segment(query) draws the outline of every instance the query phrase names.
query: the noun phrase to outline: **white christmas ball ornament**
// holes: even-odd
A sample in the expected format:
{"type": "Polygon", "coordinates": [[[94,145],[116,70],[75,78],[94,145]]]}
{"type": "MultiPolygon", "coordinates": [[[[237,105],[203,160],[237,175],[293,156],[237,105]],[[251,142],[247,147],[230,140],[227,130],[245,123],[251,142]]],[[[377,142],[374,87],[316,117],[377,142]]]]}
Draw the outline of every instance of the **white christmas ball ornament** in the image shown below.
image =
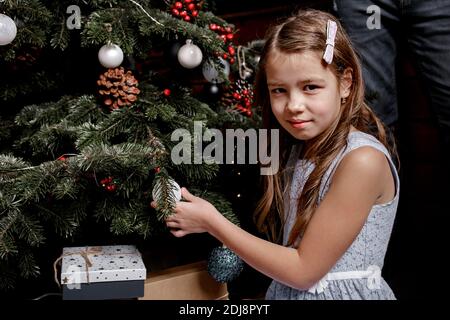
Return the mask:
{"type": "Polygon", "coordinates": [[[122,49],[117,45],[115,44],[107,44],[103,46],[102,46],[98,53],[98,58],[101,64],[106,68],[113,68],[117,67],[122,63],[123,59],[124,58],[122,49]]]}
{"type": "Polygon", "coordinates": [[[0,45],[6,45],[10,43],[15,39],[17,32],[17,28],[15,23],[9,16],[2,14],[0,14],[0,45]]]}
{"type": "Polygon", "coordinates": [[[199,47],[193,44],[191,40],[187,40],[185,45],[182,46],[179,50],[177,54],[178,60],[181,65],[186,68],[191,69],[196,67],[200,65],[201,61],[202,61],[203,55],[199,47]]]}
{"type": "MultiPolygon", "coordinates": [[[[202,70],[203,75],[207,81],[211,82],[212,83],[222,83],[224,80],[224,78],[220,76],[219,71],[215,69],[213,65],[209,62],[205,62],[203,65],[202,70]]],[[[224,76],[227,78],[230,72],[230,67],[229,63],[225,60],[223,58],[219,57],[219,62],[223,67],[222,71],[224,76]]]]}
{"type": "MultiPolygon", "coordinates": [[[[181,200],[181,189],[177,182],[172,179],[169,179],[169,182],[172,188],[171,192],[172,191],[175,201],[178,202],[181,200]]],[[[158,201],[161,191],[161,184],[159,179],[155,185],[152,191],[152,196],[155,201],[158,201]]]]}

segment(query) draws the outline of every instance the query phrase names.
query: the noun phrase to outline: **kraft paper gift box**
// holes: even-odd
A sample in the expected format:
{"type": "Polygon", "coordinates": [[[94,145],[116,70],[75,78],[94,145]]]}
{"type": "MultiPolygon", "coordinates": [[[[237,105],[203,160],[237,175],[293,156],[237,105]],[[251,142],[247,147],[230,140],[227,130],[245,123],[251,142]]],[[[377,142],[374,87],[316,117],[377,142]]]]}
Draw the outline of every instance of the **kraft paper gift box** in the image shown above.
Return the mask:
{"type": "Polygon", "coordinates": [[[227,284],[218,282],[207,273],[207,261],[201,261],[194,263],[188,264],[149,273],[145,283],[145,295],[139,300],[228,300],[227,284]]]}
{"type": "Polygon", "coordinates": [[[129,245],[122,245],[118,246],[73,247],[63,248],[61,275],[61,283],[63,287],[63,300],[89,300],[112,299],[125,299],[136,298],[144,296],[144,284],[146,277],[146,269],[140,253],[135,246],[129,245]]]}

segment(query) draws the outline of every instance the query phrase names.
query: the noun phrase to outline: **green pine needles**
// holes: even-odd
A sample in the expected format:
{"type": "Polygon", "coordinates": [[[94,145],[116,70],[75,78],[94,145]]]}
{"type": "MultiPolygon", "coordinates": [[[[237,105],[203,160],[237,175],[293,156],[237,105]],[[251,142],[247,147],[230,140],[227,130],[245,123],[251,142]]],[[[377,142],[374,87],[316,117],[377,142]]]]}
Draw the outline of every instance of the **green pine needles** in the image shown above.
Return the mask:
{"type": "MultiPolygon", "coordinates": [[[[174,143],[169,139],[174,129],[183,128],[193,131],[193,121],[202,121],[205,127],[236,120],[235,116],[213,108],[193,97],[191,91],[181,85],[174,85],[170,96],[163,95],[161,86],[156,84],[155,77],[140,77],[139,94],[134,104],[110,111],[95,96],[95,78],[87,88],[69,88],[67,78],[74,76],[63,72],[70,63],[58,65],[63,60],[83,59],[81,53],[94,53],[89,59],[96,60],[99,47],[111,41],[120,46],[127,58],[146,58],[150,49],[156,44],[191,39],[202,49],[203,55],[209,57],[224,53],[223,41],[208,27],[210,23],[227,23],[209,12],[200,12],[195,24],[173,17],[168,9],[169,1],[129,0],[64,1],[6,0],[0,3],[0,11],[16,19],[18,30],[16,39],[9,45],[0,47],[0,102],[1,106],[0,153],[0,288],[13,288],[17,279],[37,276],[40,272],[35,252],[46,243],[50,233],[68,240],[76,234],[88,217],[108,225],[111,233],[117,235],[135,234],[146,238],[166,228],[162,220],[170,214],[175,203],[170,180],[187,186],[198,195],[207,198],[232,222],[239,223],[228,201],[214,188],[219,166],[215,164],[189,165],[174,165],[169,156],[174,143]],[[65,23],[70,15],[66,10],[71,5],[79,6],[81,29],[69,29],[65,23]],[[160,194],[158,212],[150,207],[154,186],[160,194]],[[70,55],[74,48],[87,50],[70,55]]],[[[174,84],[179,79],[170,79],[174,84]]]]}

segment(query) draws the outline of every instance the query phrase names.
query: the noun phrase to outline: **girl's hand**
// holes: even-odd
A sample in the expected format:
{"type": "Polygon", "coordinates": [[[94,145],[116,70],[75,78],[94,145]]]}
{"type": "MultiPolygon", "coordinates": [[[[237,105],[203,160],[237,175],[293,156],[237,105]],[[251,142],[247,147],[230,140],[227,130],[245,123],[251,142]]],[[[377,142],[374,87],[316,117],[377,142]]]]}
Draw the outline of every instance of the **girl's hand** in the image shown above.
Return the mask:
{"type": "MultiPolygon", "coordinates": [[[[183,187],[181,190],[182,197],[187,201],[177,203],[174,209],[174,214],[170,216],[166,219],[166,225],[170,228],[173,235],[177,237],[182,237],[191,233],[197,233],[208,232],[210,227],[209,223],[214,215],[219,213],[213,205],[204,199],[197,197],[189,193],[187,189],[183,187]]],[[[156,208],[156,203],[154,200],[151,204],[152,207],[156,208]]]]}

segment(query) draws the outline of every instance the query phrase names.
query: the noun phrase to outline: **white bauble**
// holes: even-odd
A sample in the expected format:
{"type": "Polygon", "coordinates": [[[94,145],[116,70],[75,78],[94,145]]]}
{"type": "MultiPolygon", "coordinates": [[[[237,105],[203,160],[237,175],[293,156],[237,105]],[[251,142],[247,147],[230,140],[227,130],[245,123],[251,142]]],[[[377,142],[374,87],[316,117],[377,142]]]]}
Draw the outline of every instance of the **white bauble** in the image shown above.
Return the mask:
{"type": "Polygon", "coordinates": [[[184,67],[190,69],[197,67],[201,63],[203,56],[203,55],[199,47],[193,44],[192,40],[187,39],[189,40],[186,40],[186,44],[181,47],[178,52],[177,55],[179,63],[184,67]]]}
{"type": "MultiPolygon", "coordinates": [[[[208,62],[203,63],[202,71],[203,75],[208,82],[215,83],[221,83],[225,80],[221,76],[220,78],[219,71],[215,69],[213,65],[208,62]]],[[[223,58],[219,57],[219,62],[223,67],[223,73],[225,77],[229,77],[228,76],[230,72],[230,66],[228,62],[229,61],[224,60],[223,58]]]]}
{"type": "Polygon", "coordinates": [[[15,39],[17,32],[17,28],[15,23],[9,16],[2,14],[0,14],[0,45],[6,45],[10,43],[15,39]]]}
{"type": "Polygon", "coordinates": [[[117,45],[115,44],[107,44],[103,46],[102,46],[98,53],[98,58],[101,64],[106,68],[114,68],[119,66],[122,62],[124,57],[122,49],[117,45]]]}
{"type": "MultiPolygon", "coordinates": [[[[172,179],[169,179],[169,182],[172,187],[172,192],[174,196],[176,202],[179,202],[181,199],[181,189],[177,182],[172,179]]],[[[152,194],[153,200],[158,201],[158,200],[160,196],[160,189],[161,187],[160,180],[158,180],[155,185],[152,191],[152,194]]]]}

